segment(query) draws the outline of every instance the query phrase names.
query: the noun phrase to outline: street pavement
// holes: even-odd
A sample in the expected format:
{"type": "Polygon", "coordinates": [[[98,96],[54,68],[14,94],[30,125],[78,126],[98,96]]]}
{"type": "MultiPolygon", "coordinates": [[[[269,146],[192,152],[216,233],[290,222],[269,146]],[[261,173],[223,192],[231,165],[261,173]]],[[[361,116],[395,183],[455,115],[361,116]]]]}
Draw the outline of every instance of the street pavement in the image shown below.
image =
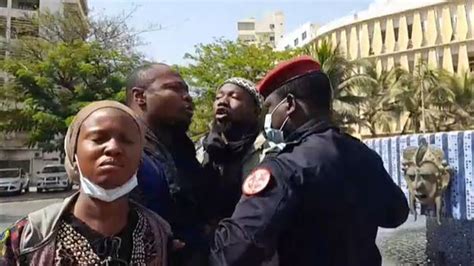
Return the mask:
{"type": "Polygon", "coordinates": [[[428,263],[425,253],[426,245],[426,221],[425,216],[419,216],[416,222],[411,214],[406,222],[396,229],[388,229],[380,228],[377,237],[377,245],[381,252],[383,259],[383,266],[414,265],[427,265],[428,263]]]}
{"type": "Polygon", "coordinates": [[[76,191],[78,187],[76,187],[71,191],[66,191],[66,192],[58,190],[59,191],[50,191],[41,193],[37,193],[36,191],[36,187],[30,187],[30,191],[27,193],[23,193],[19,195],[13,194],[3,194],[5,193],[0,194],[0,205],[1,203],[12,202],[19,202],[35,200],[42,200],[60,198],[64,198],[70,195],[76,191]]]}
{"type": "MultiPolygon", "coordinates": [[[[410,265],[427,265],[425,253],[426,241],[426,233],[425,220],[424,216],[420,216],[416,222],[411,215],[405,224],[396,229],[379,229],[377,240],[377,244],[381,252],[383,259],[383,266],[410,265]]],[[[31,212],[42,208],[54,203],[59,202],[73,192],[40,193],[31,192],[20,196],[14,196],[8,197],[4,196],[0,197],[0,231],[2,231],[9,225],[31,212]]]]}
{"type": "Polygon", "coordinates": [[[0,231],[2,231],[9,225],[13,223],[17,220],[25,216],[29,213],[54,203],[59,202],[66,197],[70,195],[76,191],[75,189],[66,192],[62,191],[55,191],[40,193],[36,193],[36,187],[30,187],[30,192],[26,193],[22,193],[21,195],[5,194],[0,194],[0,231]]]}

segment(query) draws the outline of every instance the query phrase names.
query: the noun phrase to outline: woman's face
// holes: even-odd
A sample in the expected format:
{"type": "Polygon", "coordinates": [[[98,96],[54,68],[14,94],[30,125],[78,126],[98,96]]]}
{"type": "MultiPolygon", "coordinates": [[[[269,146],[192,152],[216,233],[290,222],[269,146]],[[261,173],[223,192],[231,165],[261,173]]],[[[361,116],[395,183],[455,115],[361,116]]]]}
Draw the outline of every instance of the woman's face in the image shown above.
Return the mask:
{"type": "Polygon", "coordinates": [[[77,149],[76,154],[82,174],[92,182],[106,189],[111,189],[122,185],[130,179],[135,173],[139,165],[142,150],[140,130],[132,117],[123,111],[113,108],[105,108],[93,112],[82,124],[78,138],[77,149]]]}

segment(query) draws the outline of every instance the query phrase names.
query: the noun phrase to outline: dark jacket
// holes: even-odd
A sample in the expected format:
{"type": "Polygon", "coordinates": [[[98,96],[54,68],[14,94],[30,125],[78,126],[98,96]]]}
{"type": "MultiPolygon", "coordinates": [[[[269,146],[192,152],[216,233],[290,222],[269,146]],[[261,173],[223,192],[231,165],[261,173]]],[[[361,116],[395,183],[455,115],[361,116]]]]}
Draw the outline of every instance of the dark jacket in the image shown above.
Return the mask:
{"type": "Polygon", "coordinates": [[[264,190],[255,195],[242,197],[231,218],[222,221],[216,231],[210,257],[211,265],[275,265],[263,263],[278,256],[279,265],[335,265],[368,266],[381,264],[381,257],[375,243],[378,227],[397,227],[407,219],[408,213],[407,201],[400,188],[396,186],[384,168],[381,158],[361,142],[341,132],[336,128],[325,122],[309,121],[287,138],[288,144],[277,156],[265,159],[257,168],[266,168],[271,174],[271,180],[264,190]]]}
{"type": "Polygon", "coordinates": [[[232,157],[228,162],[222,163],[216,162],[216,158],[211,157],[202,144],[203,140],[201,140],[201,144],[197,151],[197,158],[203,167],[204,173],[209,181],[209,189],[213,191],[207,196],[213,200],[208,209],[208,213],[209,219],[218,221],[225,217],[230,217],[235,207],[241,196],[241,187],[244,180],[257,165],[263,160],[266,151],[269,147],[267,142],[263,134],[259,134],[255,139],[252,139],[252,144],[239,156],[232,157]]]}
{"type": "Polygon", "coordinates": [[[153,208],[158,212],[164,212],[172,228],[174,237],[186,243],[185,247],[179,251],[172,254],[171,265],[204,265],[201,258],[208,255],[208,240],[204,232],[205,219],[203,218],[206,204],[202,204],[207,195],[204,191],[206,187],[201,167],[196,158],[196,154],[193,143],[184,132],[173,134],[173,143],[167,148],[149,128],[146,133],[146,144],[144,148],[144,157],[138,175],[139,184],[144,195],[144,202],[149,202],[147,206],[153,208]],[[166,194],[158,184],[166,185],[169,190],[166,194]],[[143,178],[142,183],[139,178],[143,178]],[[162,199],[164,202],[157,201],[162,199]],[[155,176],[154,180],[151,175],[155,176]]]}
{"type": "Polygon", "coordinates": [[[142,160],[137,173],[138,185],[131,194],[131,198],[158,214],[166,220],[170,220],[170,213],[172,206],[172,201],[169,187],[163,168],[162,164],[151,156],[144,152],[142,155],[142,160]]]}
{"type": "Polygon", "coordinates": [[[185,133],[177,133],[173,135],[173,143],[168,149],[172,157],[176,170],[176,175],[172,176],[170,180],[173,202],[173,215],[172,226],[175,237],[187,243],[184,248],[172,254],[172,265],[187,266],[207,266],[207,259],[209,248],[209,237],[206,233],[206,214],[209,207],[212,203],[208,201],[209,197],[208,190],[209,186],[200,164],[197,160],[195,148],[193,143],[185,133]]]}

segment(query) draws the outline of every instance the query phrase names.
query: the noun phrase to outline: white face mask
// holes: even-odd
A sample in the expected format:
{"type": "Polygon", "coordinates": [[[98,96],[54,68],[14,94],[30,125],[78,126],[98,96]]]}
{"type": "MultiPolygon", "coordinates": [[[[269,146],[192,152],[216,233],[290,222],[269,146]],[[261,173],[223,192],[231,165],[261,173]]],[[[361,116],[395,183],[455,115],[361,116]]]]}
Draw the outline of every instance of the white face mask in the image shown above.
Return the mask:
{"type": "Polygon", "coordinates": [[[111,189],[105,189],[98,185],[90,181],[89,178],[83,175],[78,162],[77,155],[76,158],[76,162],[77,166],[80,176],[80,181],[81,189],[89,196],[106,202],[110,202],[114,201],[119,198],[124,196],[129,193],[138,185],[136,173],[124,184],[118,187],[111,189]]]}
{"type": "Polygon", "coordinates": [[[285,98],[279,103],[277,105],[271,113],[265,115],[264,128],[265,135],[267,140],[269,141],[271,146],[276,146],[280,144],[284,143],[284,135],[283,130],[282,130],[288,121],[289,117],[288,115],[279,129],[276,129],[272,128],[272,117],[273,113],[288,99],[285,98]]]}

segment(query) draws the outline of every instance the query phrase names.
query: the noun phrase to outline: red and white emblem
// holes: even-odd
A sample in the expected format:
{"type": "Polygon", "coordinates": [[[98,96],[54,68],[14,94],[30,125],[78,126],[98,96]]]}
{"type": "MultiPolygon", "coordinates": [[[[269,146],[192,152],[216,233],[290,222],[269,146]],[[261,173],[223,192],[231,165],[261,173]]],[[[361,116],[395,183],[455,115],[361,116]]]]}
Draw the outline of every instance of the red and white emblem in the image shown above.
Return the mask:
{"type": "Polygon", "coordinates": [[[244,194],[249,196],[254,195],[262,191],[266,188],[269,183],[271,175],[270,171],[264,168],[259,168],[255,170],[246,178],[246,179],[242,187],[243,191],[244,194]]]}

